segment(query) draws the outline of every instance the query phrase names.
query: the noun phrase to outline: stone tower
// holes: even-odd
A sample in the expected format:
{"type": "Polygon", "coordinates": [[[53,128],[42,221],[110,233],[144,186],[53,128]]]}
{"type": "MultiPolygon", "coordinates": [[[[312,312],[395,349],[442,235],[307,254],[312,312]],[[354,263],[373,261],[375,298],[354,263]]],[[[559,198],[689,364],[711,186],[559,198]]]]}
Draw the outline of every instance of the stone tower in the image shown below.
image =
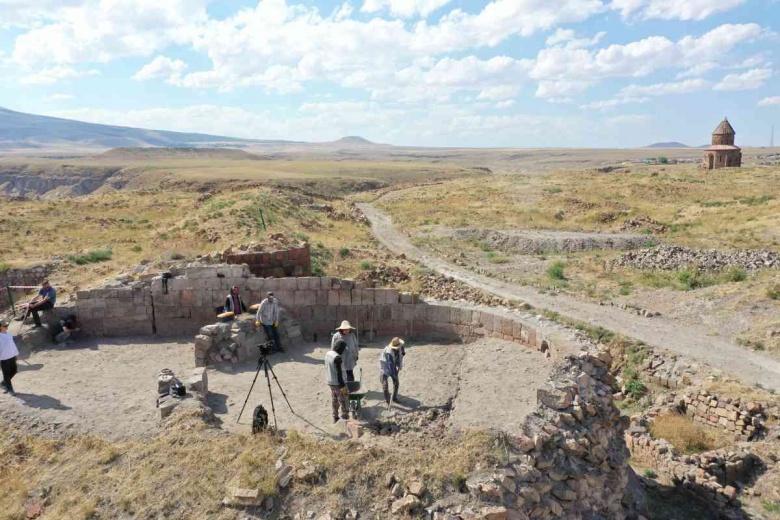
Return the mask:
{"type": "Polygon", "coordinates": [[[727,167],[740,167],[742,156],[741,149],[734,145],[735,139],[735,132],[725,116],[724,119],[713,132],[712,137],[711,146],[707,147],[704,154],[703,165],[705,169],[709,170],[727,167]]]}

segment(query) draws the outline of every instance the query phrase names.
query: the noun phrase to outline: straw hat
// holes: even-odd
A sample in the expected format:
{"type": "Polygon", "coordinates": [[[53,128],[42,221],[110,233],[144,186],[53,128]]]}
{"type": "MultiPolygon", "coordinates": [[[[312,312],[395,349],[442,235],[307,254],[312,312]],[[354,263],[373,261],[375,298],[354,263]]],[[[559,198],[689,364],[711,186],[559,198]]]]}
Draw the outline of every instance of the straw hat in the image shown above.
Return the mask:
{"type": "Polygon", "coordinates": [[[404,341],[398,337],[394,337],[391,341],[388,346],[396,350],[400,348],[400,347],[404,345],[404,341]]]}
{"type": "Polygon", "coordinates": [[[355,330],[355,328],[351,326],[351,325],[348,320],[343,320],[341,324],[337,329],[338,330],[343,330],[348,329],[355,330]]]}

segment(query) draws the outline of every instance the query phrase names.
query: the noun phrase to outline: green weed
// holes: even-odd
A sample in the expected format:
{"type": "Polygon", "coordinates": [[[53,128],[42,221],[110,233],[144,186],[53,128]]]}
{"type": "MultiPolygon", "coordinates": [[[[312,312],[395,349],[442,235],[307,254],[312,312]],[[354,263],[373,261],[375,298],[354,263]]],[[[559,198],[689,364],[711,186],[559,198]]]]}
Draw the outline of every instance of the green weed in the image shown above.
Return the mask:
{"type": "Polygon", "coordinates": [[[68,255],[68,260],[77,264],[78,265],[82,265],[110,260],[112,255],[112,250],[106,250],[92,251],[84,254],[72,255],[68,255]]]}
{"type": "Polygon", "coordinates": [[[553,280],[566,280],[565,272],[565,268],[566,264],[562,261],[556,261],[551,265],[549,266],[546,272],[548,277],[553,280]]]}

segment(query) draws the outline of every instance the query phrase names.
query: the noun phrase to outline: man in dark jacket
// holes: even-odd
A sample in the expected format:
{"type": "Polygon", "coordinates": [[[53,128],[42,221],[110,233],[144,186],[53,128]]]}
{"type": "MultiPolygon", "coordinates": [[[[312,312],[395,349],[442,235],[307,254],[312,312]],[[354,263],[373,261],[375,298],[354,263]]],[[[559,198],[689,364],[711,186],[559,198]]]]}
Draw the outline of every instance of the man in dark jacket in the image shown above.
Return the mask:
{"type": "Polygon", "coordinates": [[[243,312],[247,312],[247,308],[239,294],[239,286],[233,286],[229,295],[227,296],[224,307],[224,312],[233,312],[236,317],[240,315],[243,312]]]}
{"type": "Polygon", "coordinates": [[[346,342],[342,341],[337,341],[327,353],[325,357],[326,381],[329,386],[331,393],[332,410],[334,423],[339,421],[339,408],[341,408],[341,420],[348,420],[348,407],[347,398],[349,393],[346,383],[347,379],[342,356],[347,346],[346,342]]]}

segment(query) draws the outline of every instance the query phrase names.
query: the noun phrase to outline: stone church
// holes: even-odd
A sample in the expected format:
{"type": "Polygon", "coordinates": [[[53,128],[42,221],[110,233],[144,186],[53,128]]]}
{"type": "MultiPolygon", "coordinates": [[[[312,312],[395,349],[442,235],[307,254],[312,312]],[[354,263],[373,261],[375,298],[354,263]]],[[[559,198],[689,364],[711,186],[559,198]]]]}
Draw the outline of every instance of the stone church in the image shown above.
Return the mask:
{"type": "Polygon", "coordinates": [[[705,149],[703,164],[704,168],[709,170],[727,167],[740,167],[742,158],[741,149],[734,145],[735,139],[735,131],[725,117],[712,134],[712,144],[705,149]]]}

